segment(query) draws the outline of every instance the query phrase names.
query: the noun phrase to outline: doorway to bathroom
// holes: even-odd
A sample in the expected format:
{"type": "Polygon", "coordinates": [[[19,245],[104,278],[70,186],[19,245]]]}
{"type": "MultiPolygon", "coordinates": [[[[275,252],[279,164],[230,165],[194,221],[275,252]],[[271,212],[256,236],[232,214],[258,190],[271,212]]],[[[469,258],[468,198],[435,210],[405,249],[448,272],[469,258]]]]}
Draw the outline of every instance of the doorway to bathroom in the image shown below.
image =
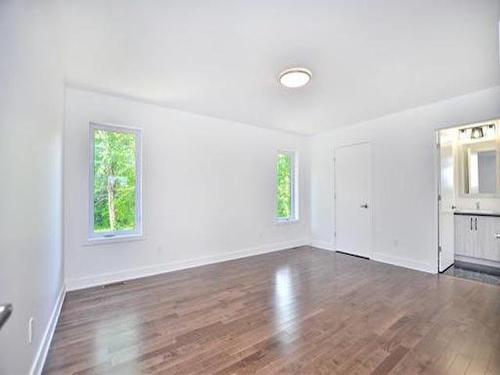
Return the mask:
{"type": "Polygon", "coordinates": [[[500,285],[500,119],[437,130],[438,162],[438,267],[440,273],[492,283],[500,285]]]}

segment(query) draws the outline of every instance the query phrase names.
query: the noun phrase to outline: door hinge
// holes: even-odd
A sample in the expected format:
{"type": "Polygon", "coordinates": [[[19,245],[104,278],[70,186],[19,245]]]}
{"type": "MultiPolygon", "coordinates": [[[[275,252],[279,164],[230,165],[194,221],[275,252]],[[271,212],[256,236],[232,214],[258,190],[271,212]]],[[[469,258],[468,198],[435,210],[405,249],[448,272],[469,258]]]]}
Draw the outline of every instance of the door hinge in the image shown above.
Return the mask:
{"type": "Polygon", "coordinates": [[[441,201],[442,199],[441,194],[438,194],[438,201],[441,201]]]}
{"type": "Polygon", "coordinates": [[[441,253],[442,251],[442,246],[439,245],[438,248],[438,252],[441,253]]]}

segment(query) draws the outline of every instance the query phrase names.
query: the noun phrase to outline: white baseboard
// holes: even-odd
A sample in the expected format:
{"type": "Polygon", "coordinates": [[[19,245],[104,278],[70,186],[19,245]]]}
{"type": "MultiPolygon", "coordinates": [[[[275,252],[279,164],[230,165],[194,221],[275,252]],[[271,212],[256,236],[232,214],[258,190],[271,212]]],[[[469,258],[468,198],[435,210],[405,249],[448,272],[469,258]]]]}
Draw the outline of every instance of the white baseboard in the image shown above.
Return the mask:
{"type": "MultiPolygon", "coordinates": [[[[375,252],[370,259],[376,261],[389,264],[403,267],[411,269],[431,273],[436,273],[438,269],[435,269],[426,263],[390,256],[379,252],[375,252]]],[[[311,240],[311,246],[321,249],[332,251],[336,251],[333,243],[325,241],[317,240],[311,240]]]]}
{"type": "Polygon", "coordinates": [[[217,254],[217,255],[183,261],[179,261],[128,269],[116,272],[95,275],[87,277],[71,279],[66,279],[66,290],[71,291],[76,290],[139,278],[149,276],[185,269],[241,258],[287,249],[299,246],[304,246],[309,244],[309,239],[301,239],[303,240],[290,241],[278,243],[240,250],[233,252],[217,254]]]}
{"type": "Polygon", "coordinates": [[[374,252],[371,258],[372,260],[384,263],[386,263],[411,269],[415,270],[434,274],[437,273],[437,266],[433,267],[427,263],[390,256],[379,252],[374,252]]]}
{"type": "Polygon", "coordinates": [[[317,248],[325,250],[334,251],[335,251],[334,244],[330,242],[319,240],[311,240],[311,246],[317,248]]]}
{"type": "Polygon", "coordinates": [[[66,290],[64,286],[63,286],[60,292],[46,328],[42,338],[41,342],[30,370],[30,375],[40,375],[42,372],[45,363],[52,339],[53,335],[55,331],[63,303],[66,294],[66,290]]]}
{"type": "MultiPolygon", "coordinates": [[[[370,258],[372,260],[380,262],[403,267],[411,269],[434,274],[437,273],[437,266],[433,267],[427,263],[415,261],[397,257],[390,256],[379,252],[374,252],[370,258]]],[[[332,251],[336,251],[335,246],[332,242],[329,242],[320,240],[316,240],[312,239],[311,242],[311,246],[321,249],[332,251]]]]}

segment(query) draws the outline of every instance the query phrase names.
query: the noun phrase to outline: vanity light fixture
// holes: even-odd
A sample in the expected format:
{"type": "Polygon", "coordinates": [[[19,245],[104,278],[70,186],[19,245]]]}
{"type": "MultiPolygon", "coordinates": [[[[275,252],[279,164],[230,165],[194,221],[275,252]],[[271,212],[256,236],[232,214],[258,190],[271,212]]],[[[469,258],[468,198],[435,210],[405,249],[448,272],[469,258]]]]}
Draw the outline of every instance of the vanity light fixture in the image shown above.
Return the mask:
{"type": "Polygon", "coordinates": [[[471,140],[474,141],[485,139],[494,139],[497,135],[497,124],[483,124],[485,125],[480,125],[464,128],[459,129],[458,136],[459,140],[463,142],[467,142],[471,140]]]}
{"type": "Polygon", "coordinates": [[[305,68],[297,67],[293,68],[287,69],[280,73],[279,78],[279,82],[284,86],[290,88],[298,88],[302,87],[306,85],[311,81],[312,75],[311,71],[305,68]]]}
{"type": "Polygon", "coordinates": [[[496,134],[496,128],[494,124],[491,124],[490,126],[489,124],[486,130],[486,133],[488,137],[494,137],[496,134]]]}
{"type": "Polygon", "coordinates": [[[468,139],[469,137],[467,130],[468,129],[460,129],[459,132],[459,139],[464,141],[468,139]]]}
{"type": "Polygon", "coordinates": [[[484,134],[482,127],[474,127],[472,130],[471,134],[471,138],[474,139],[476,139],[483,138],[484,134]]]}

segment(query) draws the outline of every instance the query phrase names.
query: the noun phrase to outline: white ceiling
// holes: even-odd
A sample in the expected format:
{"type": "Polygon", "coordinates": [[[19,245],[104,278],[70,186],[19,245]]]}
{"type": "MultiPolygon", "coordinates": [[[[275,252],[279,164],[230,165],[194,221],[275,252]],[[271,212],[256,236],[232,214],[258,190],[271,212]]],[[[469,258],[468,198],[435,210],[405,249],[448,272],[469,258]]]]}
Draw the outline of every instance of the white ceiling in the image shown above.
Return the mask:
{"type": "Polygon", "coordinates": [[[500,0],[311,0],[307,1],[261,0],[64,0],[63,14],[66,55],[66,79],[72,83],[162,103],[177,108],[261,126],[306,134],[310,134],[395,112],[500,84],[499,41],[500,0]],[[292,90],[280,87],[276,79],[280,71],[291,66],[304,66],[313,71],[313,80],[306,88],[292,90]]]}

